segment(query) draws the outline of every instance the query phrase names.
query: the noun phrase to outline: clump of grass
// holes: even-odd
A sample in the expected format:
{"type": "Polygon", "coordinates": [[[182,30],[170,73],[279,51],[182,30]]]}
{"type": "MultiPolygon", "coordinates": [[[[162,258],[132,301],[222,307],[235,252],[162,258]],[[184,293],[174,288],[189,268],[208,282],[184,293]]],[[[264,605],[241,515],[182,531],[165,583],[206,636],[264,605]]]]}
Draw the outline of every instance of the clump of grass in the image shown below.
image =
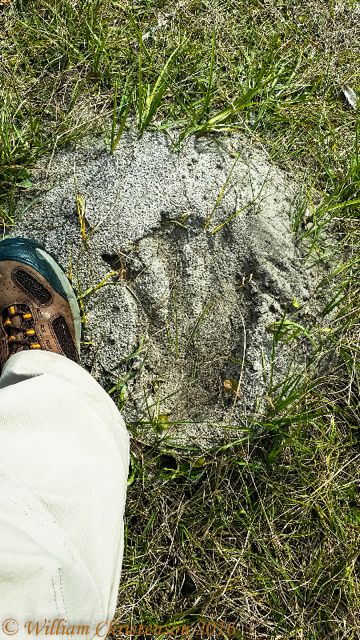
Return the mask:
{"type": "Polygon", "coordinates": [[[273,157],[291,167],[309,168],[314,186],[329,189],[341,174],[353,140],[355,116],[344,100],[341,88],[346,84],[358,88],[356,44],[359,34],[355,5],[348,1],[336,7],[336,21],[330,5],[313,1],[304,6],[271,3],[261,6],[255,0],[248,5],[217,0],[205,10],[201,3],[187,1],[171,13],[160,29],[152,29],[162,11],[155,2],[119,5],[99,0],[54,3],[48,4],[33,0],[26,3],[18,1],[0,8],[2,63],[0,74],[2,91],[2,137],[1,166],[9,172],[10,164],[15,172],[2,181],[2,188],[8,191],[21,182],[18,173],[30,166],[43,153],[81,138],[85,133],[106,127],[113,116],[110,128],[111,150],[115,149],[129,116],[136,116],[140,135],[149,125],[182,127],[181,138],[193,132],[198,135],[219,131],[242,131],[265,143],[273,157]]]}
{"type": "MultiPolygon", "coordinates": [[[[344,421],[333,413],[333,399],[329,395],[326,406],[322,397],[323,415],[319,417],[315,401],[304,416],[288,413],[287,427],[270,420],[261,437],[244,437],[244,442],[208,452],[197,450],[187,452],[157,444],[146,450],[135,444],[138,466],[129,494],[124,576],[119,595],[120,615],[131,613],[132,623],[172,624],[180,621],[194,627],[200,621],[234,622],[237,638],[340,638],[344,629],[348,638],[357,638],[360,592],[356,565],[358,556],[360,512],[357,489],[359,478],[358,455],[354,456],[343,433],[344,421]],[[140,487],[148,487],[146,498],[140,487]]],[[[194,631],[189,637],[201,637],[194,631]]]]}
{"type": "Polygon", "coordinates": [[[125,82],[122,92],[119,106],[118,103],[118,83],[115,84],[112,123],[110,141],[110,145],[111,153],[115,151],[119,143],[126,126],[126,122],[130,107],[129,99],[127,93],[127,83],[125,82]]]}
{"type": "Polygon", "coordinates": [[[141,136],[152,122],[158,110],[165,92],[168,87],[169,79],[169,74],[183,45],[182,41],[172,52],[162,68],[157,79],[152,88],[149,84],[144,84],[143,74],[142,55],[140,50],[139,57],[139,74],[137,92],[138,130],[141,136]]]}

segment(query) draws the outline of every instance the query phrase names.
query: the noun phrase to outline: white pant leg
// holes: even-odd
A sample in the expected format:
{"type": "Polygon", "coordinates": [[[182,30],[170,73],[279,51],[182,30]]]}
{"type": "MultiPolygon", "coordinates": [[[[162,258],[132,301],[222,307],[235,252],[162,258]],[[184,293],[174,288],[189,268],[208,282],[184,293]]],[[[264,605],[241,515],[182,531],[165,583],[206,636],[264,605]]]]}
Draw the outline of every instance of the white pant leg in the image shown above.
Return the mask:
{"type": "MultiPolygon", "coordinates": [[[[19,638],[23,624],[64,618],[69,624],[96,625],[114,616],[123,552],[123,519],[129,458],[129,437],[122,418],[109,396],[85,370],[63,356],[43,351],[25,351],[12,356],[5,365],[0,381],[0,625],[4,619],[13,618],[20,623],[19,638]]],[[[55,627],[51,636],[57,636],[55,627]]]]}

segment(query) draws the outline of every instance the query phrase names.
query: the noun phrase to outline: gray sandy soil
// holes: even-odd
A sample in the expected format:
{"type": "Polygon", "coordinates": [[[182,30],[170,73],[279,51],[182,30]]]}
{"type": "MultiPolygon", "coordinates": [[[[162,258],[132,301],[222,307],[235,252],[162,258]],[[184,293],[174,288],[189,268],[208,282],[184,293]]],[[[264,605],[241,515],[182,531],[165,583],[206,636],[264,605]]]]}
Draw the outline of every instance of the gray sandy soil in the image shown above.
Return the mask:
{"type": "Polygon", "coordinates": [[[242,137],[188,140],[180,152],[174,152],[166,136],[147,132],[141,140],[127,132],[112,156],[99,141],[61,152],[41,164],[32,174],[37,195],[26,208],[11,235],[26,235],[43,242],[72,276],[73,285],[83,300],[86,319],[83,334],[83,363],[108,390],[119,384],[113,396],[116,401],[120,394],[123,413],[128,422],[143,421],[151,433],[154,425],[163,426],[170,437],[213,441],[229,425],[241,428],[249,415],[259,415],[271,402],[271,385],[287,374],[294,363],[303,361],[307,354],[295,354],[284,345],[273,352],[273,325],[288,311],[295,313],[294,320],[316,313],[315,272],[309,272],[291,225],[299,200],[299,189],[287,175],[272,165],[264,151],[250,148],[242,137]],[[75,196],[85,201],[83,223],[87,229],[82,235],[75,196]],[[105,285],[89,294],[83,295],[107,278],[105,285]]]}

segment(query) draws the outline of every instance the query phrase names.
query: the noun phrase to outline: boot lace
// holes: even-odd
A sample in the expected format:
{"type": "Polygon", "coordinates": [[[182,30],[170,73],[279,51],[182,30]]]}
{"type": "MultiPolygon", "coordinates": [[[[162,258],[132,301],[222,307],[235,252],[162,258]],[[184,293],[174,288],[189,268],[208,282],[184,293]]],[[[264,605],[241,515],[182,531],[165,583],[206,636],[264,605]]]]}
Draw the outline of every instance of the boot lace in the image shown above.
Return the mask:
{"type": "Polygon", "coordinates": [[[36,333],[34,320],[29,306],[22,303],[22,305],[12,305],[6,308],[2,312],[2,323],[8,342],[9,350],[10,354],[23,350],[34,349],[42,349],[36,333]]]}

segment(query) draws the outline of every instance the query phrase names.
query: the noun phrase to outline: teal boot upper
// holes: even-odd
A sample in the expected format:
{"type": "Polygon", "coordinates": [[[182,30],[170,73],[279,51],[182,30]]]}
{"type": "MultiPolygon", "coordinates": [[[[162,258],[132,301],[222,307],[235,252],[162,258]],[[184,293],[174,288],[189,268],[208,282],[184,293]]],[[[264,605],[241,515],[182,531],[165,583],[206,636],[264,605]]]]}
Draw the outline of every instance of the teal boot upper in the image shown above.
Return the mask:
{"type": "Polygon", "coordinates": [[[3,239],[0,243],[0,261],[16,261],[22,263],[31,267],[40,273],[49,283],[55,290],[60,295],[67,300],[68,296],[60,279],[50,263],[48,263],[45,258],[37,249],[46,250],[43,246],[35,241],[30,239],[18,237],[3,239]]]}

